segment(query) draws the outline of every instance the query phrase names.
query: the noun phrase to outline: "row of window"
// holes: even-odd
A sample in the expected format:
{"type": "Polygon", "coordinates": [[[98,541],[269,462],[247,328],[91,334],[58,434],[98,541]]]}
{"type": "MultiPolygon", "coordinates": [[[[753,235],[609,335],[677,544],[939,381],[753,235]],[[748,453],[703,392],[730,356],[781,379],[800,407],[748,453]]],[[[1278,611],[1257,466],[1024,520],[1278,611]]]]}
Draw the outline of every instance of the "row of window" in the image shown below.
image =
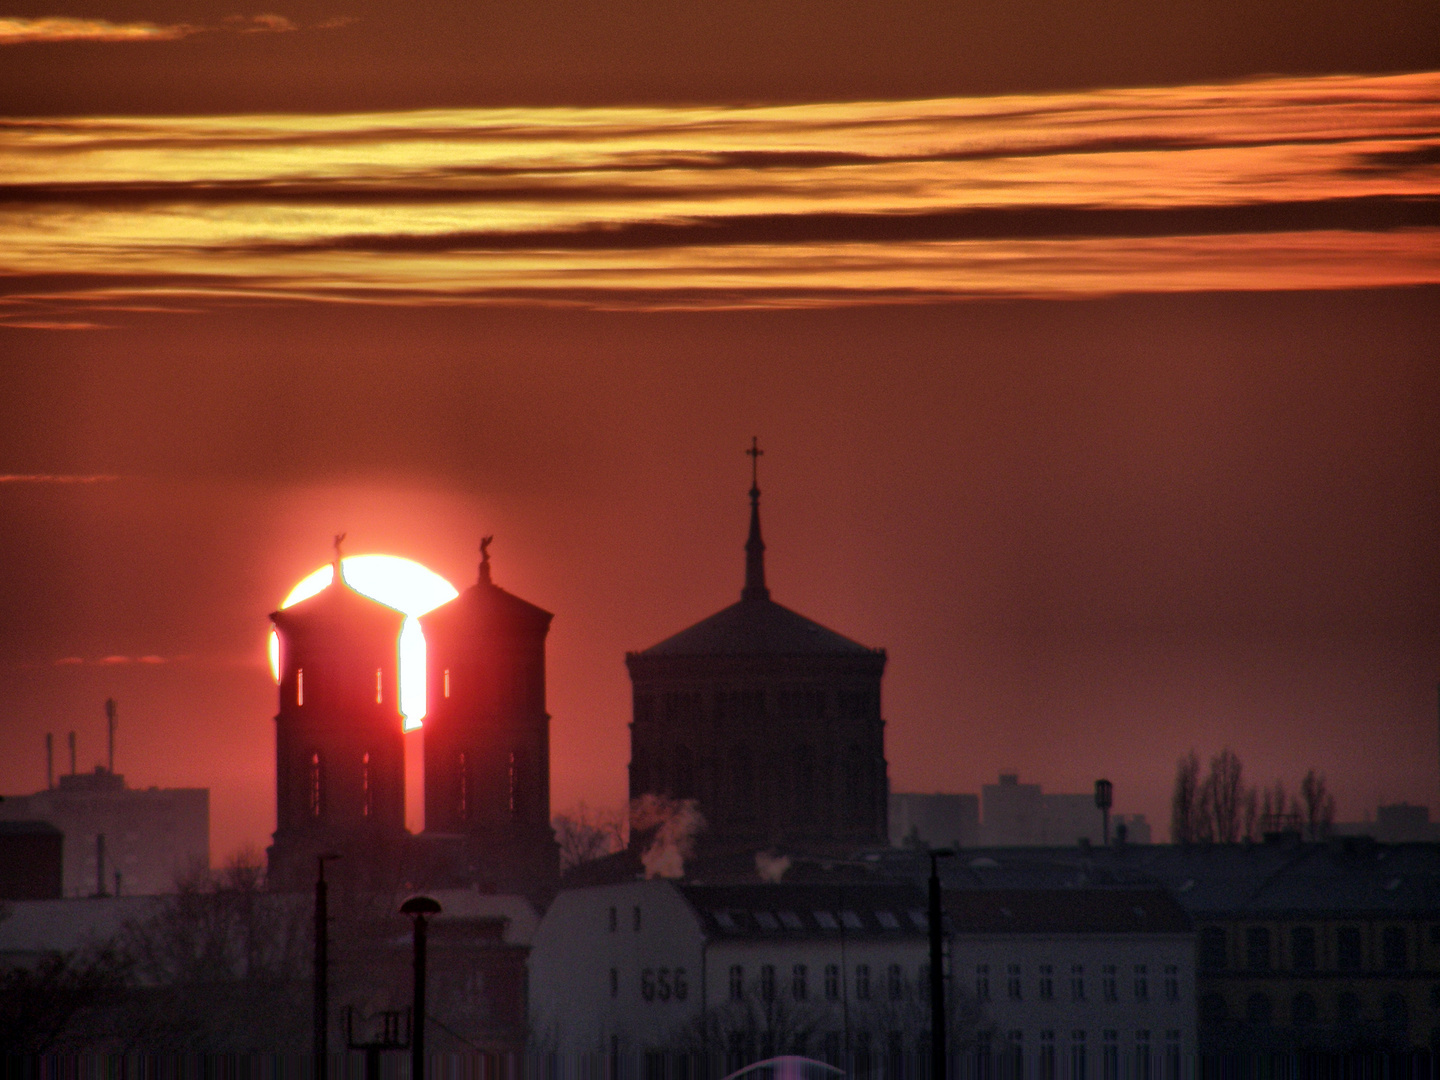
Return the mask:
{"type": "MultiPolygon", "coordinates": [[[[1302,925],[1289,928],[1289,969],[1295,971],[1315,971],[1322,966],[1321,949],[1322,941],[1315,927],[1302,925]]],[[[1360,971],[1364,966],[1363,934],[1359,926],[1343,925],[1335,928],[1329,954],[1334,968],[1341,971],[1360,971]]],[[[1247,927],[1244,932],[1244,970],[1266,972],[1277,966],[1272,931],[1267,927],[1247,927]]],[[[1385,970],[1406,971],[1410,965],[1409,935],[1403,926],[1391,926],[1383,929],[1380,939],[1380,966],[1385,970]]],[[[1225,927],[1212,926],[1201,929],[1199,944],[1200,963],[1202,970],[1217,971],[1228,968],[1228,937],[1225,927]]]]}
{"type": "MultiPolygon", "coordinates": [[[[826,719],[836,716],[844,718],[869,718],[878,714],[878,697],[872,690],[841,691],[836,694],[833,715],[825,691],[805,689],[778,691],[768,704],[765,690],[724,690],[715,692],[712,699],[714,720],[723,721],[758,721],[771,712],[780,718],[807,721],[826,719]]],[[[661,719],[675,725],[694,724],[704,719],[704,699],[698,691],[670,691],[659,695],[637,694],[634,700],[635,721],[642,725],[661,719]]]]}
{"type": "MultiPolygon", "coordinates": [[[[1266,1026],[1286,1022],[1300,1027],[1321,1022],[1319,1000],[1311,992],[1301,991],[1290,997],[1288,1016],[1278,1016],[1270,995],[1260,992],[1250,994],[1245,1001],[1244,1020],[1250,1026],[1266,1026]]],[[[1359,1024],[1363,1018],[1361,998],[1356,992],[1342,991],[1333,998],[1333,1013],[1327,1019],[1341,1026],[1359,1024]]],[[[1403,993],[1391,992],[1381,1001],[1381,1015],[1386,1027],[1403,1031],[1409,1024],[1409,1005],[1403,993]]],[[[1218,994],[1207,994],[1200,1000],[1200,1020],[1207,1026],[1222,1024],[1231,1019],[1225,998],[1218,994]]]]}
{"type": "MultiPolygon", "coordinates": [[[[1122,986],[1118,965],[1108,964],[1101,967],[1099,983],[1101,1000],[1112,1003],[1120,1000],[1122,986]]],[[[1132,966],[1128,987],[1130,1000],[1142,1002],[1150,1000],[1150,974],[1147,964],[1132,966]]],[[[1055,1001],[1057,978],[1053,964],[1040,964],[1035,984],[1036,997],[1042,1001],[1055,1001]]],[[[1025,978],[1021,964],[1006,964],[1005,982],[1007,998],[1022,1001],[1025,997],[1025,978]]],[[[1070,965],[1068,984],[1069,1001],[1082,1002],[1087,1000],[1087,983],[1084,965],[1070,965]]],[[[1178,965],[1163,965],[1161,986],[1164,999],[1170,1002],[1179,1001],[1180,993],[1178,965]]],[[[975,995],[981,1001],[992,1000],[990,964],[980,964],[976,966],[975,995]]]]}
{"type": "MultiPolygon", "coordinates": [[[[1040,1031],[1033,1072],[1026,1068],[1027,1050],[1023,1032],[1017,1030],[1006,1033],[1003,1044],[998,1048],[989,1032],[979,1034],[976,1051],[981,1077],[991,1075],[991,1064],[997,1057],[1001,1078],[1019,1080],[1033,1076],[1038,1080],[1060,1080],[1061,1057],[1055,1031],[1040,1031]]],[[[1122,1074],[1136,1080],[1180,1080],[1182,1063],[1180,1030],[1172,1029],[1165,1032],[1163,1052],[1156,1046],[1150,1030],[1137,1030],[1122,1074]]],[[[1120,1080],[1122,1073],[1122,1051],[1118,1030],[1103,1030],[1098,1057],[1098,1080],[1120,1080]]],[[[1070,1080],[1089,1080],[1091,1059],[1086,1030],[1074,1030],[1069,1041],[1066,1077],[1070,1080]]]]}
{"type": "MultiPolygon", "coordinates": [[[[323,821],[327,816],[329,809],[328,805],[325,761],[320,751],[311,751],[309,763],[308,806],[310,818],[323,821]]],[[[369,751],[361,755],[361,801],[360,810],[362,818],[371,816],[373,807],[372,798],[371,758],[369,751]]]]}
{"type": "MultiPolygon", "coordinates": [[[[873,978],[870,964],[856,964],[853,970],[853,986],[850,991],[856,1001],[867,1001],[880,994],[892,1001],[904,1000],[907,993],[907,984],[902,964],[889,964],[881,983],[878,974],[873,978]]],[[[811,1001],[812,988],[809,967],[803,963],[791,966],[787,987],[780,987],[776,965],[764,963],[759,970],[758,992],[762,1001],[773,1001],[783,988],[794,1001],[811,1001]]],[[[821,984],[817,989],[825,1001],[834,1002],[841,1000],[844,990],[840,965],[828,964],[824,966],[821,984]]],[[[743,1001],[747,993],[746,973],[743,965],[732,965],[729,970],[729,998],[733,1001],[743,1001]]],[[[921,965],[915,985],[925,992],[929,983],[929,966],[921,965]]]]}
{"type": "MultiPolygon", "coordinates": [[[[297,707],[303,707],[305,703],[305,688],[304,669],[297,667],[295,674],[295,703],[297,707]]],[[[383,671],[378,667],[375,671],[375,700],[377,704],[383,704],[384,697],[383,692],[383,671]]]]}

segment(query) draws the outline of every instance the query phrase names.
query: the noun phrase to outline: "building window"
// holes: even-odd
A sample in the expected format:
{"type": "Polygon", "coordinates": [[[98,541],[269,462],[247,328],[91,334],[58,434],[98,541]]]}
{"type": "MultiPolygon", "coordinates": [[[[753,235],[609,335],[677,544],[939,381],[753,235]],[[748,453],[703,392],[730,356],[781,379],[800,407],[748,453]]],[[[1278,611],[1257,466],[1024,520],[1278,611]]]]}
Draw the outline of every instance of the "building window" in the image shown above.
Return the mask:
{"type": "Polygon", "coordinates": [[[457,768],[457,817],[462,821],[469,821],[469,806],[468,801],[469,779],[467,755],[463,751],[458,755],[457,768]]]}
{"type": "Polygon", "coordinates": [[[1408,966],[1408,952],[1406,934],[1404,927],[1386,927],[1382,934],[1382,959],[1385,969],[1392,971],[1404,971],[1408,966]]]}
{"type": "Polygon", "coordinates": [[[382,669],[377,668],[375,675],[375,699],[377,704],[383,703],[383,676],[382,669]]]}
{"type": "Polygon", "coordinates": [[[1307,992],[1301,992],[1294,995],[1291,1004],[1291,1020],[1293,1025],[1300,1026],[1316,1023],[1318,1015],[1318,1009],[1316,1000],[1313,995],[1307,992]]]}
{"type": "Polygon", "coordinates": [[[296,668],[296,706],[304,706],[304,675],[303,668],[296,668]]]}
{"type": "Polygon", "coordinates": [[[609,972],[610,994],[611,998],[617,998],[619,995],[619,979],[618,968],[612,967],[609,972]]]}
{"type": "Polygon", "coordinates": [[[323,765],[320,753],[316,751],[311,753],[310,762],[309,807],[311,817],[318,820],[324,818],[324,784],[323,765]]]}
{"type": "Polygon", "coordinates": [[[1382,1003],[1382,1015],[1384,1024],[1391,1038],[1399,1045],[1408,1045],[1409,1012],[1407,1000],[1401,992],[1392,992],[1385,997],[1382,1003]]]}
{"type": "Polygon", "coordinates": [[[1039,967],[1040,976],[1039,983],[1039,998],[1046,1001],[1053,1000],[1054,992],[1053,965],[1045,964],[1039,967]]]}
{"type": "Polygon", "coordinates": [[[1087,1080],[1087,1055],[1086,1032],[1082,1030],[1074,1030],[1072,1033],[1070,1051],[1070,1080],[1087,1080]]]}
{"type": "Polygon", "coordinates": [[[1181,1080],[1181,1055],[1180,1030],[1171,1029],[1166,1031],[1165,1066],[1165,1080],[1181,1080]]]}
{"type": "Polygon", "coordinates": [[[1135,1000],[1142,1002],[1148,1000],[1148,978],[1146,965],[1135,965],[1133,973],[1134,978],[1133,987],[1135,1000]]]}
{"type": "Polygon", "coordinates": [[[1272,1007],[1270,997],[1264,993],[1257,992],[1248,996],[1246,1003],[1246,1022],[1253,1027],[1269,1027],[1272,1021],[1272,1007]]]}
{"type": "Polygon", "coordinates": [[[1223,971],[1227,965],[1227,951],[1226,932],[1223,927],[1212,926],[1201,929],[1199,943],[1199,959],[1201,969],[1205,971],[1223,971]]]}
{"type": "Polygon", "coordinates": [[[1013,1000],[1021,1000],[1023,996],[1021,980],[1021,966],[1017,964],[1008,964],[1007,969],[1007,993],[1009,998],[1013,1000]]]}
{"type": "Polygon", "coordinates": [[[1023,1030],[1010,1030],[1007,1037],[1007,1080],[1025,1080],[1023,1030]]]}
{"type": "Polygon", "coordinates": [[[686,977],[686,969],[682,967],[674,968],[673,983],[673,993],[677,1001],[683,1001],[687,999],[688,995],[688,981],[686,977]]]}
{"type": "Polygon", "coordinates": [[[633,907],[633,932],[640,932],[642,923],[641,908],[638,904],[633,907]]]}
{"type": "Polygon", "coordinates": [[[372,813],[371,755],[367,752],[362,755],[362,817],[370,817],[372,813]]]}
{"type": "Polygon", "coordinates": [[[1118,1031],[1106,1029],[1102,1034],[1102,1060],[1101,1064],[1102,1080],[1119,1080],[1118,1031]]]}
{"type": "Polygon", "coordinates": [[[1054,1030],[1041,1030],[1040,1035],[1040,1043],[1039,1056],[1037,1060],[1037,1080],[1057,1080],[1056,1064],[1055,1035],[1054,1030]]]}
{"type": "Polygon", "coordinates": [[[1179,986],[1178,965],[1164,965],[1164,991],[1166,1000],[1172,1002],[1179,1001],[1179,986]]]}
{"type": "Polygon", "coordinates": [[[840,996],[839,977],[839,966],[834,964],[828,964],[825,969],[824,993],[827,1001],[838,1001],[840,996]]]}
{"type": "Polygon", "coordinates": [[[444,669],[443,674],[443,696],[448,699],[451,695],[451,678],[449,669],[444,669]]]}
{"type": "Polygon", "coordinates": [[[1073,1001],[1085,1001],[1085,990],[1084,969],[1083,965],[1072,965],[1070,983],[1071,997],[1073,1001]]]}
{"type": "Polygon", "coordinates": [[[1150,1039],[1150,1032],[1146,1030],[1137,1030],[1136,1035],[1135,1062],[1135,1080],[1151,1080],[1152,1073],[1151,1069],[1152,1063],[1150,1039]]]}
{"type": "Polygon", "coordinates": [[[1202,1026],[1211,1027],[1221,1025],[1227,1020],[1228,1014],[1227,1004],[1223,995],[1211,992],[1201,996],[1199,1003],[1199,1019],[1202,1026]]]}
{"type": "Polygon", "coordinates": [[[1291,929],[1291,962],[1292,970],[1306,972],[1315,970],[1317,965],[1316,944],[1316,936],[1314,928],[1309,926],[1298,926],[1291,929]]]}
{"type": "Polygon", "coordinates": [[[887,972],[888,994],[890,1001],[898,1001],[904,998],[904,982],[901,964],[890,964],[887,972]]]}
{"type": "Polygon", "coordinates": [[[1270,970],[1270,930],[1264,927],[1251,927],[1246,930],[1246,958],[1247,968],[1251,971],[1261,972],[1270,970]]]}
{"type": "Polygon", "coordinates": [[[855,981],[856,999],[861,1000],[870,1000],[870,970],[868,964],[858,964],[855,970],[855,981]]]}
{"type": "Polygon", "coordinates": [[[1102,997],[1105,1002],[1114,1002],[1118,1001],[1117,965],[1110,964],[1102,966],[1102,997]]]}
{"type": "Polygon", "coordinates": [[[1337,947],[1336,955],[1337,967],[1343,971],[1359,971],[1362,966],[1362,946],[1360,928],[1353,926],[1342,926],[1337,931],[1336,943],[1337,947]]]}
{"type": "Polygon", "coordinates": [[[742,1001],[744,994],[744,976],[743,967],[739,965],[732,965],[729,970],[729,995],[731,1001],[742,1001]]]}
{"type": "Polygon", "coordinates": [[[1361,1010],[1360,1000],[1357,994],[1346,991],[1338,994],[1336,1001],[1336,1013],[1338,1022],[1343,1025],[1353,1025],[1359,1022],[1361,1010]]]}
{"type": "Polygon", "coordinates": [[[797,964],[792,967],[792,997],[797,1001],[805,1001],[808,995],[807,974],[807,967],[803,964],[797,964]]]}
{"type": "Polygon", "coordinates": [[[774,1001],[775,996],[775,966],[771,964],[766,964],[761,966],[761,998],[766,1002],[774,1001]]]}
{"type": "Polygon", "coordinates": [[[976,999],[982,1002],[990,1000],[989,964],[979,964],[976,969],[976,999]]]}

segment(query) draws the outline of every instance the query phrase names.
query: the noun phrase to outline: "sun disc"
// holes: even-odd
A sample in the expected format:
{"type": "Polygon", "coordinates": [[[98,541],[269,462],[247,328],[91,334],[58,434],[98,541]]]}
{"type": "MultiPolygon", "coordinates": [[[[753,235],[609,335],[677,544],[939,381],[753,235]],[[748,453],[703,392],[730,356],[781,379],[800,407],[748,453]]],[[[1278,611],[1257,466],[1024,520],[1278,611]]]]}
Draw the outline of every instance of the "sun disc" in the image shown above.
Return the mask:
{"type": "MultiPolygon", "coordinates": [[[[397,556],[366,554],[342,558],[342,571],[346,583],[356,591],[407,615],[398,641],[400,710],[405,719],[405,730],[417,729],[426,711],[425,644],[422,631],[416,618],[456,597],[459,593],[447,580],[415,561],[397,556]]],[[[333,566],[328,564],[307,575],[293,588],[280,605],[283,610],[319,593],[333,583],[333,566]]],[[[269,653],[272,675],[279,681],[279,641],[273,629],[270,636],[269,653]]]]}

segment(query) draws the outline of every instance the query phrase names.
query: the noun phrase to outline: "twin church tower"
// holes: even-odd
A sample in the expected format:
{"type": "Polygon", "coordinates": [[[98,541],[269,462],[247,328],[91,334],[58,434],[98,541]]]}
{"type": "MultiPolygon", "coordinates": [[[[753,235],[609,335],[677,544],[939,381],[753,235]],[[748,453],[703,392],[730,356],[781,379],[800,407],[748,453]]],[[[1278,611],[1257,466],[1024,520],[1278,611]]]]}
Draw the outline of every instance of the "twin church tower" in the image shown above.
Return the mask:
{"type": "MultiPolygon", "coordinates": [[[[425,833],[412,837],[404,827],[404,756],[397,645],[404,615],[349,588],[337,557],[330,587],[271,616],[280,640],[280,705],[277,717],[277,827],[269,854],[272,887],[299,888],[314,880],[317,856],[340,855],[334,872],[368,887],[473,885],[548,900],[558,885],[558,851],[550,825],[548,716],[545,698],[545,643],[552,615],[494,585],[484,544],[477,583],[419,620],[426,640],[425,833]]],[[[885,843],[888,795],[880,689],[886,654],[856,643],[774,602],[766,585],[757,482],[753,472],[745,583],[739,602],[626,660],[634,690],[629,795],[659,794],[695,799],[707,821],[701,851],[780,845],[793,850],[836,850],[885,843]]]]}

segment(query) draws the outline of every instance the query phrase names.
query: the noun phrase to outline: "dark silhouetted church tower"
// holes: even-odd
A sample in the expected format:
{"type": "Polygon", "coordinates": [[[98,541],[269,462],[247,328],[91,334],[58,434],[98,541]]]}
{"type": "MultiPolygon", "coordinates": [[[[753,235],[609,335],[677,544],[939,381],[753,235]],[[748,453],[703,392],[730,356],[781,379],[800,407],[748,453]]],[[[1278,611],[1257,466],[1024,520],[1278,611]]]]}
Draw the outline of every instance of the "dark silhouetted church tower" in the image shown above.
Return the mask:
{"type": "MultiPolygon", "coordinates": [[[[766,585],[759,513],[758,473],[752,470],[751,509],[744,588],[739,602],[648,649],[625,657],[634,688],[630,797],[652,793],[697,799],[708,826],[701,838],[702,848],[780,844],[799,850],[887,843],[888,786],[880,692],[886,652],[860,645],[772,601],[766,585]]],[[[762,452],[752,443],[752,459],[762,452]]]]}
{"type": "Polygon", "coordinates": [[[558,884],[558,850],[550,824],[548,714],[546,710],[545,644],[552,615],[492,583],[487,540],[483,543],[478,583],[420,620],[427,646],[427,712],[424,724],[426,836],[441,851],[447,836],[460,842],[454,848],[463,851],[464,876],[483,887],[548,899],[558,884]]]}
{"type": "Polygon", "coordinates": [[[279,711],[276,717],[277,769],[277,826],[269,853],[269,879],[272,889],[305,888],[315,879],[317,854],[332,853],[342,856],[336,875],[362,886],[385,888],[398,884],[408,836],[404,819],[404,749],[399,699],[397,642],[404,614],[352,590],[343,578],[337,537],[333,582],[319,593],[271,615],[280,643],[279,711]]]}

